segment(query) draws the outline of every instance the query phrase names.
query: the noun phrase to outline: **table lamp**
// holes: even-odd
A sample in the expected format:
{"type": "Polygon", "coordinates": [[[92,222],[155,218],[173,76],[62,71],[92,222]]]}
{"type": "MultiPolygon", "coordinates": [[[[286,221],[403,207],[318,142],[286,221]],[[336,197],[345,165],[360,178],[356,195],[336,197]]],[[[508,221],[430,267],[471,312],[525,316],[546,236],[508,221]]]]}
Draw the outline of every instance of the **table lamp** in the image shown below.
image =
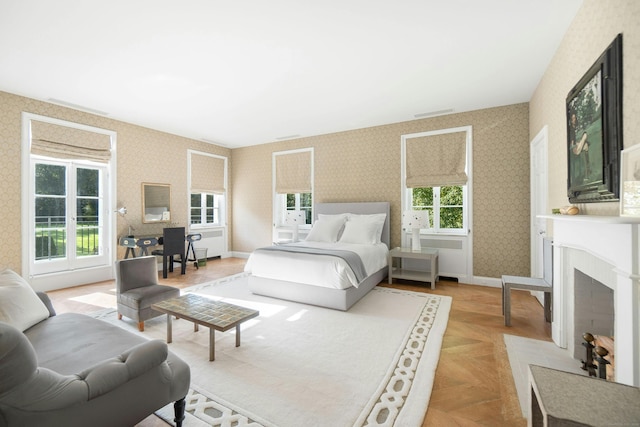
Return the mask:
{"type": "Polygon", "coordinates": [[[285,217],[285,224],[293,226],[293,242],[298,242],[298,228],[300,224],[306,224],[306,216],[304,211],[300,210],[287,210],[285,217]]]}
{"type": "Polygon", "coordinates": [[[412,232],[412,251],[421,251],[420,233],[420,229],[425,228],[429,228],[429,213],[425,210],[411,210],[403,212],[403,219],[402,224],[404,229],[410,229],[412,232]]]}

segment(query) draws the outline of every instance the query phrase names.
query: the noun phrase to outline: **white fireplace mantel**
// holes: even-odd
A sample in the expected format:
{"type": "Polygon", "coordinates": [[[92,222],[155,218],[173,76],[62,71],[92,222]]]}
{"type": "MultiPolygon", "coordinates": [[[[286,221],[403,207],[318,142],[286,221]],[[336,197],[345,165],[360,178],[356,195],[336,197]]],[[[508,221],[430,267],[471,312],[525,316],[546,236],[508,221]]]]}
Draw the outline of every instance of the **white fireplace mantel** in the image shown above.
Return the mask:
{"type": "Polygon", "coordinates": [[[573,334],[574,294],[574,284],[575,268],[613,289],[615,318],[614,324],[616,381],[622,383],[635,386],[640,386],[640,230],[640,217],[613,217],[578,215],[547,215],[541,217],[553,221],[554,263],[553,315],[552,338],[556,344],[573,352],[574,340],[573,334]]]}

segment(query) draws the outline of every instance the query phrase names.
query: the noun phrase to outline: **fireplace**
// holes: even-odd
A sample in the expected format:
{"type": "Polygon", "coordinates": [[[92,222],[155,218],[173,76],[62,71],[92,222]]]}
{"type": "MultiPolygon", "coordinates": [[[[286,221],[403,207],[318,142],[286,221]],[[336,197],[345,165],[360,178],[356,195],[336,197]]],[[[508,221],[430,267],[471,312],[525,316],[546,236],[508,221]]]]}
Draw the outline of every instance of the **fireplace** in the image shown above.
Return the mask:
{"type": "Polygon", "coordinates": [[[557,345],[568,350],[569,354],[578,359],[584,358],[582,333],[587,332],[614,337],[615,357],[615,381],[640,387],[640,249],[639,244],[640,218],[555,215],[545,217],[553,220],[554,260],[553,316],[552,337],[557,345]]]}
{"type": "Polygon", "coordinates": [[[584,341],[583,334],[586,333],[608,337],[614,337],[615,315],[613,289],[607,286],[581,271],[576,269],[574,272],[574,326],[573,324],[574,350],[573,357],[576,359],[585,358],[585,350],[582,344],[584,341]]]}

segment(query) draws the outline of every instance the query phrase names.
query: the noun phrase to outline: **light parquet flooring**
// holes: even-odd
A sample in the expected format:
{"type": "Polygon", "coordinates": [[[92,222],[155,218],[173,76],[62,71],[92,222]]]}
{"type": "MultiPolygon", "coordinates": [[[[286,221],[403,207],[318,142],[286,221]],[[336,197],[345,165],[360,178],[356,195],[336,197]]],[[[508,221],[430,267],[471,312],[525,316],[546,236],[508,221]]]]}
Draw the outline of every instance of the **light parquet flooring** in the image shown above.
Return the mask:
{"type": "MultiPolygon", "coordinates": [[[[503,337],[504,333],[542,340],[550,341],[550,325],[544,321],[543,308],[527,291],[512,291],[512,327],[505,327],[501,309],[501,290],[497,288],[460,284],[453,282],[439,281],[434,291],[424,284],[402,281],[392,285],[380,284],[400,289],[451,296],[453,300],[448,324],[444,339],[428,410],[422,427],[457,426],[526,426],[526,420],[522,417],[503,337]]],[[[110,304],[115,307],[115,283],[111,281],[48,292],[58,313],[67,312],[91,313],[103,309],[110,304]]],[[[196,269],[190,264],[186,275],[180,275],[178,268],[165,279],[160,276],[160,283],[183,288],[228,276],[242,271],[246,260],[238,258],[227,258],[208,261],[206,266],[196,269]]],[[[137,427],[166,427],[166,423],[152,415],[140,423],[137,427]]]]}

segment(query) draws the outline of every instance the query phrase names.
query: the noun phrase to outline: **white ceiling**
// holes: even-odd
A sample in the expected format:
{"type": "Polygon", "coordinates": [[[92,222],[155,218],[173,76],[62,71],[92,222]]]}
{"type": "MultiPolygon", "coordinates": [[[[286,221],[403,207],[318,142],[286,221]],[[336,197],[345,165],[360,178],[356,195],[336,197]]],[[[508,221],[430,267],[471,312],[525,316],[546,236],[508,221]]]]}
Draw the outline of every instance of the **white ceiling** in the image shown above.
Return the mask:
{"type": "Polygon", "coordinates": [[[241,1],[199,0],[0,0],[0,90],[54,103],[74,103],[77,109],[101,111],[112,118],[233,148],[301,136],[309,136],[412,120],[419,114],[447,111],[460,112],[529,101],[582,0],[252,0],[241,1]]]}

